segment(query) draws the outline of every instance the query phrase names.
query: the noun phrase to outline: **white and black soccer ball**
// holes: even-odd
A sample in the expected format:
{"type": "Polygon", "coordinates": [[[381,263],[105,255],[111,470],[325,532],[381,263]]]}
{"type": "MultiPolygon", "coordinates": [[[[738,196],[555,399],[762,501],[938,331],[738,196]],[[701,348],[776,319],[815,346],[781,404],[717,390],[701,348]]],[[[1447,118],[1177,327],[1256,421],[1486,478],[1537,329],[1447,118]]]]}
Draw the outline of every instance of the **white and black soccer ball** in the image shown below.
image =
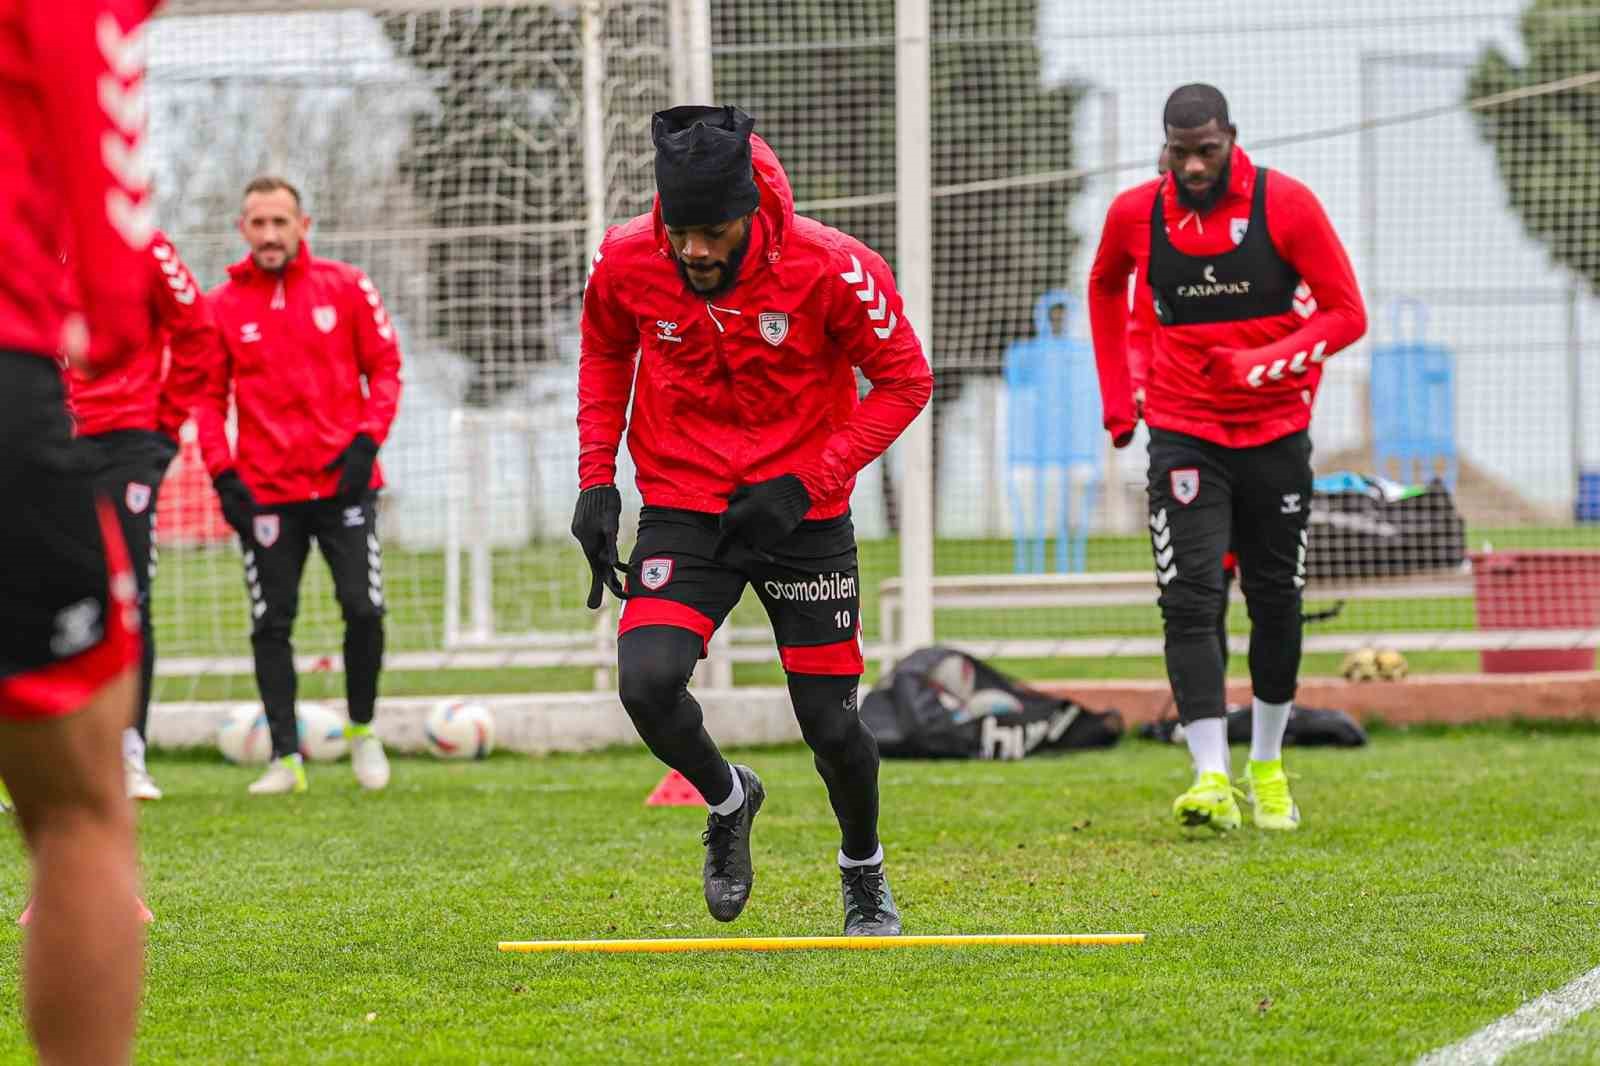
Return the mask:
{"type": "Polygon", "coordinates": [[[323,704],[314,702],[300,702],[296,710],[300,753],[308,761],[331,762],[341,759],[348,753],[348,740],[346,734],[347,719],[342,714],[323,704]]]}
{"type": "Polygon", "coordinates": [[[435,705],[429,713],[425,727],[425,738],[429,751],[437,757],[448,759],[479,759],[487,757],[493,751],[495,740],[495,725],[492,713],[484,704],[465,700],[444,700],[435,705]]]}
{"type": "Polygon", "coordinates": [[[1008,691],[998,688],[988,688],[975,691],[966,703],[967,719],[987,717],[1001,717],[1020,713],[1024,709],[1021,700],[1008,691]]]}
{"type": "Polygon", "coordinates": [[[228,710],[217,732],[217,745],[222,755],[230,762],[245,765],[262,765],[269,761],[272,746],[267,718],[263,707],[257,703],[235,705],[228,710]]]}
{"type": "Polygon", "coordinates": [[[939,659],[926,675],[928,681],[938,689],[941,702],[945,708],[953,713],[964,713],[975,692],[975,668],[972,660],[963,654],[952,652],[939,659]]]}

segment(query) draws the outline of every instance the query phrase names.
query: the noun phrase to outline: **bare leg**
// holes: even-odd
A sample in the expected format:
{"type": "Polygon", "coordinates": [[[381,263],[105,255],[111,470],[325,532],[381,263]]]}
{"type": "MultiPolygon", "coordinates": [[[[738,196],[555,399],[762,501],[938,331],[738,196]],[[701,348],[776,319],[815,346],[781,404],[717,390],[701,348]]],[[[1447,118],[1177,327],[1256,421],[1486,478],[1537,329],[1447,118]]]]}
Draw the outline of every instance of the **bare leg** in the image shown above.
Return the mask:
{"type": "Polygon", "coordinates": [[[79,711],[61,718],[24,722],[0,719],[0,772],[10,789],[34,865],[33,914],[24,949],[24,1008],[28,1026],[44,1066],[129,1063],[136,1023],[143,961],[143,932],[136,901],[138,889],[133,809],[125,793],[121,759],[121,731],[132,718],[138,683],[137,670],[130,669],[104,687],[79,711]]]}

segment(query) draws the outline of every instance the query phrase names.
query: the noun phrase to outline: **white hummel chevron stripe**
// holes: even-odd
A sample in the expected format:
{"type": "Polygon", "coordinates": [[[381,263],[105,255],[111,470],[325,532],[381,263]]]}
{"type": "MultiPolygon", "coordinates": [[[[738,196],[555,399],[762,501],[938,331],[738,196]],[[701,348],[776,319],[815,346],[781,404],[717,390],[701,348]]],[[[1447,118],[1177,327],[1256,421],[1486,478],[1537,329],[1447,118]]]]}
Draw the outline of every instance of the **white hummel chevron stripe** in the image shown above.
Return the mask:
{"type": "Polygon", "coordinates": [[[1267,371],[1267,376],[1273,380],[1281,380],[1288,361],[1281,359],[1277,359],[1271,364],[1271,368],[1267,371]]]}
{"type": "Polygon", "coordinates": [[[887,300],[886,296],[880,293],[878,303],[876,307],[867,309],[868,318],[874,321],[882,321],[887,313],[887,300]]]}
{"type": "Polygon", "coordinates": [[[891,311],[888,322],[884,327],[873,327],[873,330],[880,340],[885,340],[890,336],[894,329],[897,322],[897,316],[891,311]]]}
{"type": "Polygon", "coordinates": [[[1164,507],[1155,515],[1151,516],[1149,523],[1152,529],[1160,531],[1166,528],[1167,522],[1167,513],[1164,507]]]}
{"type": "Polygon", "coordinates": [[[1177,576],[1177,567],[1174,565],[1158,572],[1158,584],[1164,586],[1177,576]]]}
{"type": "Polygon", "coordinates": [[[101,108],[111,122],[130,140],[142,137],[148,116],[148,107],[142,85],[125,87],[113,77],[104,74],[97,83],[97,97],[101,108]]]}
{"type": "Polygon", "coordinates": [[[1318,305],[1315,299],[1295,299],[1293,302],[1293,309],[1301,318],[1310,318],[1318,309],[1318,305]]]}
{"type": "Polygon", "coordinates": [[[1171,529],[1166,529],[1152,535],[1153,544],[1158,550],[1166,547],[1170,541],[1172,534],[1171,529]]]}
{"type": "Polygon", "coordinates": [[[1253,367],[1247,375],[1247,381],[1253,387],[1260,387],[1262,381],[1262,377],[1266,370],[1265,364],[1253,367]]]}
{"type": "Polygon", "coordinates": [[[102,136],[102,158],[107,168],[118,182],[130,191],[141,193],[149,189],[153,173],[142,139],[130,145],[115,132],[107,131],[102,136]]]}
{"type": "Polygon", "coordinates": [[[137,78],[145,70],[147,63],[146,35],[142,24],[130,32],[124,33],[114,15],[105,12],[97,22],[96,29],[97,44],[106,63],[117,76],[125,80],[137,78]]]}
{"type": "Polygon", "coordinates": [[[122,189],[110,189],[106,195],[106,209],[108,221],[131,247],[144,248],[151,241],[155,229],[153,211],[150,204],[137,204],[122,189]]]}
{"type": "Polygon", "coordinates": [[[1310,357],[1311,362],[1315,364],[1319,364],[1323,362],[1326,357],[1325,352],[1327,345],[1327,341],[1318,341],[1313,348],[1310,357]]]}
{"type": "Polygon", "coordinates": [[[850,258],[852,266],[852,271],[841,273],[840,277],[847,283],[853,285],[857,284],[862,281],[865,273],[859,260],[854,254],[850,254],[850,258]]]}
{"type": "Polygon", "coordinates": [[[156,259],[162,261],[162,267],[165,271],[167,267],[166,261],[170,260],[174,254],[174,249],[170,246],[159,244],[154,244],[151,249],[152,253],[156,259]]]}
{"type": "Polygon", "coordinates": [[[1156,563],[1159,568],[1164,568],[1168,567],[1175,552],[1175,548],[1170,547],[1156,554],[1156,563]]]}
{"type": "Polygon", "coordinates": [[[160,268],[164,274],[168,275],[169,281],[176,277],[179,269],[177,263],[156,251],[156,257],[160,261],[160,268]]]}
{"type": "Polygon", "coordinates": [[[1307,354],[1304,350],[1295,354],[1290,363],[1290,369],[1297,374],[1302,374],[1307,371],[1306,362],[1307,354]]]}
{"type": "Polygon", "coordinates": [[[1292,579],[1294,586],[1298,589],[1304,589],[1307,580],[1304,577],[1297,574],[1292,579]]]}
{"type": "Polygon", "coordinates": [[[859,300],[864,303],[870,303],[877,294],[875,281],[872,275],[868,273],[865,278],[865,283],[864,287],[856,291],[856,295],[859,300]]]}
{"type": "Polygon", "coordinates": [[[188,286],[183,292],[174,292],[174,299],[185,306],[192,305],[197,298],[197,289],[192,286],[188,286]]]}

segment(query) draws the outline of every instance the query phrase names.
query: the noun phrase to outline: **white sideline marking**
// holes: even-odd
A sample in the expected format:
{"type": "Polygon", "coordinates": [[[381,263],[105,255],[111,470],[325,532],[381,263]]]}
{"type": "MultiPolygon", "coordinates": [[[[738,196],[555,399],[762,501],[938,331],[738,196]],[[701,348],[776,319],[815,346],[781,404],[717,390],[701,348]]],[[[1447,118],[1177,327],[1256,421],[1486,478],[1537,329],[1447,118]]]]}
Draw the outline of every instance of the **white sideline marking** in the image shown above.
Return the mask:
{"type": "Polygon", "coordinates": [[[1435,1050],[1416,1061],[1419,1066],[1490,1066],[1518,1047],[1539,1041],[1552,1034],[1580,1015],[1600,1004],[1600,967],[1596,967],[1562,987],[1536,998],[1461,1041],[1435,1050]]]}

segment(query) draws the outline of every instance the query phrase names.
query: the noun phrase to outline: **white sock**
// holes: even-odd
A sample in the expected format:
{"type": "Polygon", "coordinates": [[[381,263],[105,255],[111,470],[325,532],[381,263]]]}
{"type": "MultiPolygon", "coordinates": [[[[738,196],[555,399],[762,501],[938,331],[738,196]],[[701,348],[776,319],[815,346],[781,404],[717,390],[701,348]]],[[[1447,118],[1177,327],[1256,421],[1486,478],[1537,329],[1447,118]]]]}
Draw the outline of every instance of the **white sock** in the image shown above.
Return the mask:
{"type": "Polygon", "coordinates": [[[873,855],[865,859],[853,859],[846,856],[842,849],[838,853],[838,865],[843,869],[882,865],[884,858],[884,853],[881,841],[873,855]]]}
{"type": "Polygon", "coordinates": [[[1272,761],[1280,759],[1283,738],[1292,707],[1292,701],[1279,704],[1270,704],[1254,697],[1252,704],[1252,735],[1250,757],[1252,761],[1272,761]]]}
{"type": "Polygon", "coordinates": [[[1216,772],[1229,777],[1230,769],[1226,719],[1221,717],[1197,719],[1184,725],[1184,737],[1194,763],[1197,774],[1216,772]]]}
{"type": "Polygon", "coordinates": [[[125,727],[122,736],[122,749],[124,761],[130,763],[140,770],[145,769],[145,742],[134,727],[125,727]]]}
{"type": "Polygon", "coordinates": [[[715,805],[708,805],[709,812],[721,816],[730,815],[739,810],[745,802],[745,792],[742,780],[737,770],[730,765],[729,769],[732,781],[732,790],[729,795],[722,803],[715,805]]]}

